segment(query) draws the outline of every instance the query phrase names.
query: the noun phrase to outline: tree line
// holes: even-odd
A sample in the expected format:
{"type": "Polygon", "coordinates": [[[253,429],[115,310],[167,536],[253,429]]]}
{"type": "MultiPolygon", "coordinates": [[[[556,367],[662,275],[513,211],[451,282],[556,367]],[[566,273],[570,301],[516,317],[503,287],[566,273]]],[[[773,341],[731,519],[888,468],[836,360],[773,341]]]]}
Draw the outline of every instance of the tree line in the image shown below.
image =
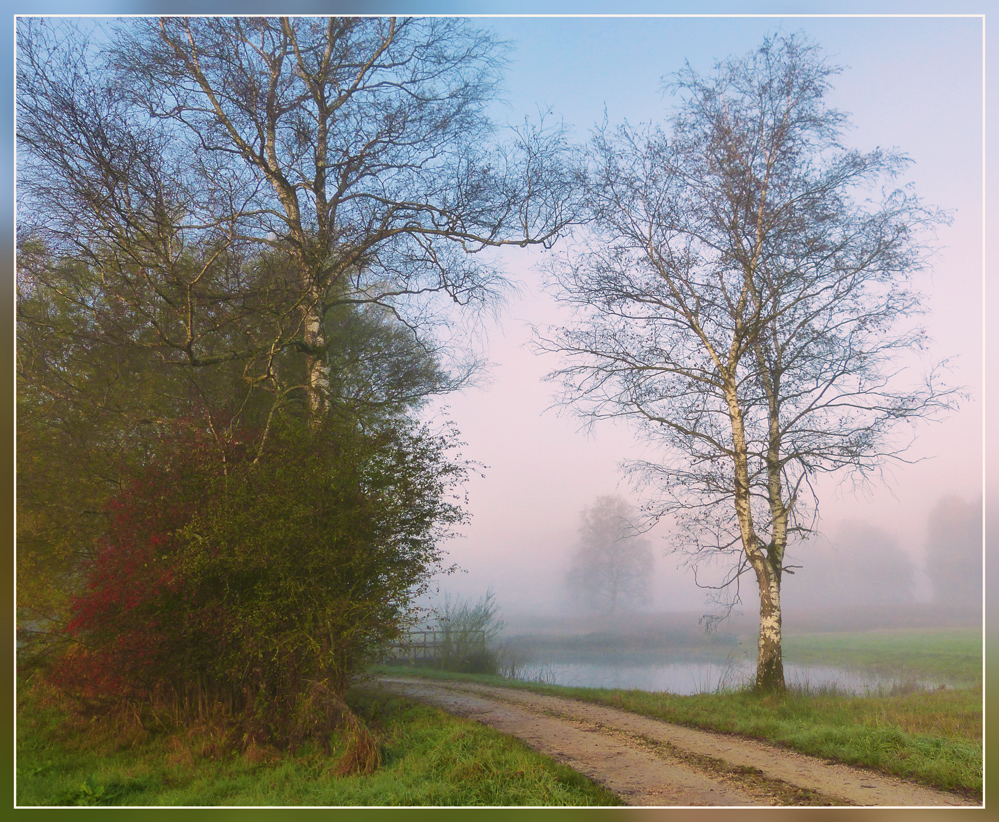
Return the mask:
{"type": "Polygon", "coordinates": [[[750,572],[760,596],[759,688],[782,689],[780,592],[788,538],[809,531],[815,476],[847,469],[869,477],[905,449],[894,437],[898,427],[946,409],[952,394],[933,380],[896,389],[891,364],[922,339],[895,324],[920,310],[906,278],[926,263],[924,232],[943,218],[906,190],[892,190],[873,207],[859,196],[903,172],[905,156],[884,150],[863,154],[839,146],[846,118],[822,103],[833,74],[816,45],[782,36],[702,77],[687,68],[674,79],[681,102],[667,129],[601,128],[585,148],[571,146],[564,130],[532,122],[503,133],[486,116],[501,81],[502,47],[468,21],[456,18],[176,18],[124,20],[104,32],[66,21],[20,19],[17,32],[18,180],[18,616],[24,629],[46,626],[54,679],[87,699],[221,704],[251,737],[291,746],[353,720],[342,696],[377,648],[399,631],[410,603],[447,564],[442,544],[466,519],[461,482],[471,468],[454,427],[431,429],[419,414],[429,399],[462,388],[477,366],[446,340],[452,314],[492,304],[504,285],[488,248],[563,243],[552,264],[552,288],[579,311],[575,323],[538,342],[561,357],[562,400],[591,420],[622,416],[663,452],[663,461],[631,467],[647,490],[644,520],[673,517],[687,549],[732,556],[732,581],[750,572]]]}

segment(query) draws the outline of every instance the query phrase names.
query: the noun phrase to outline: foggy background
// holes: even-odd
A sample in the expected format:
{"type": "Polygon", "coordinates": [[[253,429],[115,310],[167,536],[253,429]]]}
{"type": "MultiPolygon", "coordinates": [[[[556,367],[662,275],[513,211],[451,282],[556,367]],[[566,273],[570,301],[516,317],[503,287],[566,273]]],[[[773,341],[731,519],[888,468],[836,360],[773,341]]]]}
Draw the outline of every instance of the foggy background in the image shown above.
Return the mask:
{"type": "MultiPolygon", "coordinates": [[[[844,66],[827,101],[852,116],[845,145],[867,151],[877,146],[897,146],[915,161],[903,177],[926,202],[952,212],[953,223],[939,231],[933,268],[915,281],[932,313],[921,319],[933,342],[929,356],[911,363],[914,381],[936,360],[951,360],[950,384],[963,386],[968,396],[943,422],[921,424],[906,463],[886,464],[884,481],[860,490],[834,476],[819,483],[820,535],[788,550],[788,565],[801,566],[784,580],[785,626],[794,629],[795,615],[806,610],[920,602],[981,603],[983,448],[982,77],[981,22],[962,18],[822,18],[480,19],[478,23],[512,44],[504,106],[496,107],[496,120],[513,124],[544,111],[573,127],[575,140],[582,143],[605,112],[610,124],[666,119],[672,100],[661,91],[661,78],[680,69],[686,59],[700,73],[710,72],[715,60],[755,49],[767,33],[801,31],[823,48],[829,61],[844,66]]],[[[482,322],[478,351],[493,363],[482,385],[446,399],[447,412],[463,434],[465,456],[486,466],[468,485],[472,521],[463,538],[449,544],[450,559],[464,570],[436,581],[441,592],[478,599],[491,587],[504,617],[515,626],[528,617],[572,612],[565,579],[578,540],[579,514],[599,496],[617,494],[640,503],[617,467],[626,459],[647,455],[627,428],[608,423],[587,432],[568,410],[552,409],[553,387],[543,377],[561,364],[554,356],[535,356],[529,349],[532,324],[542,330],[568,318],[542,288],[543,251],[517,250],[498,256],[516,289],[497,319],[482,322]]],[[[650,535],[655,559],[646,611],[713,611],[681,555],[666,554],[668,529],[660,525],[650,535]]],[[[742,591],[742,612],[753,617],[758,606],[751,579],[742,591]]],[[[711,579],[711,568],[704,568],[698,578],[711,579]]]]}
{"type": "MultiPolygon", "coordinates": [[[[980,507],[983,488],[983,114],[982,21],[978,18],[739,17],[693,18],[480,18],[478,22],[512,44],[504,86],[506,105],[496,108],[496,120],[515,124],[546,109],[572,126],[580,143],[607,111],[608,122],[664,120],[671,101],[661,93],[661,79],[689,61],[697,71],[709,72],[714,60],[755,48],[766,33],[801,31],[822,46],[831,61],[844,66],[828,102],[850,113],[853,130],[845,136],[852,147],[897,146],[915,161],[906,176],[926,202],[953,212],[953,225],[940,229],[934,270],[920,283],[932,313],[924,318],[936,359],[954,358],[950,381],[965,387],[970,397],[944,423],[924,425],[910,456],[916,464],[888,466],[886,482],[863,492],[827,481],[819,490],[822,535],[789,553],[789,564],[804,566],[785,579],[786,626],[793,626],[796,613],[818,596],[843,602],[860,596],[868,579],[900,571],[913,600],[929,603],[944,587],[943,578],[957,569],[980,566],[980,507]],[[961,511],[961,522],[979,526],[959,542],[940,538],[939,524],[946,508],[961,511]],[[842,566],[845,575],[833,582],[829,565],[842,566]],[[933,552],[963,559],[949,562],[933,552]]],[[[504,615],[562,613],[569,605],[564,580],[576,542],[580,511],[599,495],[620,494],[638,503],[618,471],[620,461],[642,455],[629,431],[609,424],[585,433],[571,415],[548,410],[553,395],[542,377],[560,364],[552,357],[536,357],[526,348],[532,323],[542,328],[559,321],[559,307],[542,292],[536,267],[546,255],[525,249],[500,255],[506,274],[518,287],[496,321],[485,320],[477,348],[493,365],[483,386],[447,399],[448,412],[463,434],[465,456],[488,466],[468,484],[472,520],[463,538],[448,544],[450,559],[465,570],[437,581],[441,590],[478,599],[491,586],[504,615]]],[[[655,559],[649,610],[711,610],[681,557],[665,555],[665,531],[651,533],[655,559]]],[[[291,4],[283,13],[407,12],[470,13],[493,11],[474,3],[402,3],[381,9],[372,4],[291,4]]],[[[194,11],[171,3],[123,2],[94,3],[89,12],[114,14],[194,11]]],[[[513,5],[507,11],[607,11],[606,4],[513,5]]],[[[839,4],[841,12],[938,12],[917,2],[900,7],[839,4]]],[[[202,13],[271,12],[263,3],[208,3],[202,13]]],[[[637,3],[613,11],[692,12],[681,4],[657,4],[654,10],[637,3]]],[[[736,3],[727,8],[699,7],[702,12],[760,12],[736,3]]],[[[45,11],[79,14],[77,6],[54,1],[45,11]]],[[[876,591],[889,602],[899,593],[894,582],[876,591]]],[[[754,591],[744,591],[743,611],[755,613],[754,591]]],[[[953,12],[980,12],[956,2],[953,12]]],[[[18,14],[36,12],[19,3],[18,14]]]]}

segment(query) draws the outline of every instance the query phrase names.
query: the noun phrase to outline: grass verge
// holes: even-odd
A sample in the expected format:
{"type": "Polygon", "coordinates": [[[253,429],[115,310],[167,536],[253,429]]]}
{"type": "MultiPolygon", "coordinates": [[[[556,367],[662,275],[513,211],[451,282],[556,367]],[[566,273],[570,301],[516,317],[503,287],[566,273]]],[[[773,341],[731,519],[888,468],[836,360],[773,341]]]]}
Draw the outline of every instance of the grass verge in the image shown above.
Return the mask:
{"type": "Polygon", "coordinates": [[[964,687],[981,686],[983,652],[981,627],[904,630],[881,630],[792,634],[784,638],[784,654],[786,660],[804,664],[814,663],[867,671],[904,680],[941,682],[964,687]]]}
{"type": "Polygon", "coordinates": [[[488,728],[409,701],[361,689],[350,693],[351,707],[362,717],[379,742],[382,766],[370,776],[335,776],[339,750],[335,738],[332,756],[312,748],[292,754],[252,746],[241,753],[225,752],[216,729],[204,724],[152,734],[134,720],[94,721],[78,716],[58,693],[37,684],[20,689],[18,699],[16,804],[20,805],[271,806],[564,806],[620,805],[618,798],[577,773],[488,728]]]}
{"type": "Polygon", "coordinates": [[[805,754],[872,769],[979,799],[983,790],[982,688],[917,691],[903,694],[856,696],[833,691],[789,692],[782,696],[761,696],[745,691],[682,695],[631,690],[568,687],[504,680],[498,677],[458,675],[407,668],[381,668],[382,673],[394,675],[420,675],[435,678],[466,680],[526,689],[616,707],[672,723],[768,741],[805,754]]]}

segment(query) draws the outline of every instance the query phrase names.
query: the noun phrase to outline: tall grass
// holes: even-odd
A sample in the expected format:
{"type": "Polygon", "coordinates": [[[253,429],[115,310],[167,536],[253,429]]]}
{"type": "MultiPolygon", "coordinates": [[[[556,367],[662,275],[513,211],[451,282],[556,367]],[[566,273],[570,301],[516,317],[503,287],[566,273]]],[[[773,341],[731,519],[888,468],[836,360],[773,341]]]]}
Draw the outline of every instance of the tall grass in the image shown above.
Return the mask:
{"type": "Polygon", "coordinates": [[[342,775],[347,740],[338,735],[332,739],[332,755],[313,744],[291,754],[255,744],[240,750],[227,748],[217,728],[206,724],[154,733],[122,717],[98,722],[75,712],[62,695],[37,683],[20,688],[18,702],[16,803],[20,806],[142,805],[155,806],[334,806],[621,805],[617,798],[579,774],[482,725],[371,690],[354,690],[349,694],[351,706],[373,732],[382,765],[371,775],[342,775]]]}
{"type": "Polygon", "coordinates": [[[495,647],[495,640],[504,626],[499,617],[499,608],[492,591],[488,589],[485,595],[477,601],[446,595],[437,627],[441,640],[439,661],[441,669],[469,673],[498,674],[500,667],[500,661],[495,647]]]}

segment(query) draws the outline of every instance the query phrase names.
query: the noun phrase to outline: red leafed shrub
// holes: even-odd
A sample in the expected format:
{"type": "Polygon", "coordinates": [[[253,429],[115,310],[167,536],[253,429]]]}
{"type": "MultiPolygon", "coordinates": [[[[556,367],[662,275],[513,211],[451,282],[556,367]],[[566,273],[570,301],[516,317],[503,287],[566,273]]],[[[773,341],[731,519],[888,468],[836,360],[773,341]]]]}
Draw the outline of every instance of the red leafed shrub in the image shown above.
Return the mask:
{"type": "Polygon", "coordinates": [[[239,463],[244,447],[240,442],[222,447],[205,437],[189,434],[161,444],[162,463],[152,465],[106,504],[109,525],[84,569],[86,587],[71,601],[71,614],[66,631],[76,643],[51,673],[54,680],[63,687],[93,700],[147,697],[158,687],[182,682],[195,672],[191,664],[208,648],[205,641],[219,632],[219,612],[193,600],[191,585],[181,569],[185,529],[205,503],[223,469],[239,463]]]}
{"type": "Polygon", "coordinates": [[[163,458],[109,503],[110,524],[87,570],[87,587],[74,599],[69,630],[77,644],[54,673],[59,684],[83,696],[113,700],[146,699],[164,694],[224,708],[228,715],[241,717],[242,737],[293,746],[306,737],[325,741],[347,713],[343,697],[347,685],[382,643],[395,636],[408,604],[442,564],[441,542],[465,517],[460,487],[467,467],[451,458],[455,434],[436,434],[399,419],[378,430],[364,430],[349,421],[331,420],[316,430],[292,427],[269,431],[268,448],[261,459],[248,459],[240,445],[215,453],[198,440],[162,450],[163,458]]]}

